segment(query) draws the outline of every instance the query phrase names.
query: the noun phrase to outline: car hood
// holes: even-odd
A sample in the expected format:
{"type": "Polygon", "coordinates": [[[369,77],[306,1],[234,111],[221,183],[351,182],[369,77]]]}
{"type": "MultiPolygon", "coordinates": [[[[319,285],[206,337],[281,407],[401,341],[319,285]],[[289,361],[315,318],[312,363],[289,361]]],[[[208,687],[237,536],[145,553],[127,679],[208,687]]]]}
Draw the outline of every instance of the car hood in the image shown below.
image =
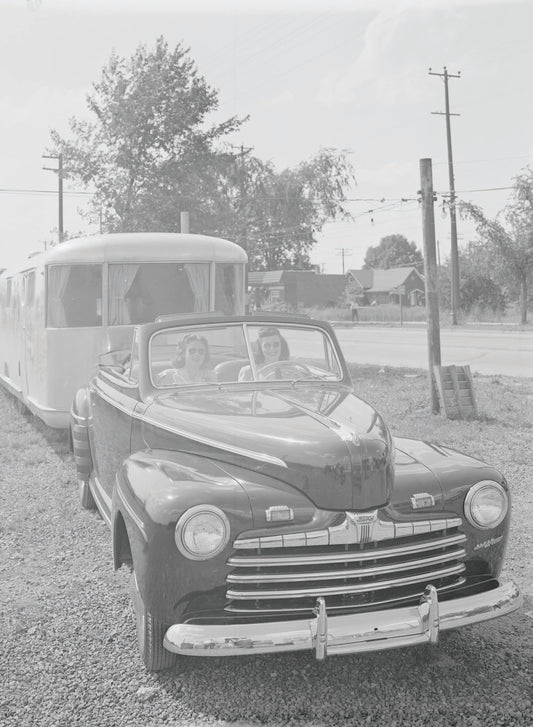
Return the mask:
{"type": "Polygon", "coordinates": [[[352,509],[361,510],[383,506],[390,500],[394,474],[391,438],[383,419],[372,407],[346,388],[299,384],[284,388],[253,390],[224,390],[206,389],[160,395],[147,408],[143,417],[143,435],[146,446],[191,452],[260,472],[300,490],[318,507],[333,509],[352,509]]]}

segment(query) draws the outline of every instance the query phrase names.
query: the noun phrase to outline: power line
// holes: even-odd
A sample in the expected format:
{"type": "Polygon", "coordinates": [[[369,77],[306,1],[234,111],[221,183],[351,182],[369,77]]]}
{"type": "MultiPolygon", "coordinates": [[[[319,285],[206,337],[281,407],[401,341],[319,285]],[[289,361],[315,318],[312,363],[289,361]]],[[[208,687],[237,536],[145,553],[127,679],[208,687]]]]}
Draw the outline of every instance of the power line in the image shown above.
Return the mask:
{"type": "MultiPolygon", "coordinates": [[[[514,188],[511,185],[506,187],[497,187],[480,189],[462,190],[456,190],[456,194],[483,192],[497,191],[510,190],[514,188]]],[[[448,193],[436,193],[446,197],[448,193]]]]}
{"type": "MultiPolygon", "coordinates": [[[[46,190],[32,189],[10,188],[0,188],[0,193],[10,194],[14,194],[43,195],[49,195],[47,194],[57,195],[57,190],[46,190]]],[[[89,196],[93,196],[96,194],[94,192],[72,191],[64,191],[63,194],[73,196],[77,195],[82,196],[88,195],[89,196]]]]}

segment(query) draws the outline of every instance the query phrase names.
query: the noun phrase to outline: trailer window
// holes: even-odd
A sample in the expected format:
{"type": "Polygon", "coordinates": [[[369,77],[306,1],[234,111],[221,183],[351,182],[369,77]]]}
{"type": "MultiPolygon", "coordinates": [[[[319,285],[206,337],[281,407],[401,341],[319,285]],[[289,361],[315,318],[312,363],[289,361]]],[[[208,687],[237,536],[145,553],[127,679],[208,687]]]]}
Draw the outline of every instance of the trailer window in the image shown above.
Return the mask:
{"type": "Polygon", "coordinates": [[[102,322],[101,310],[102,290],[102,265],[86,264],[88,265],[64,265],[50,266],[47,271],[47,327],[55,328],[100,326],[102,322]]]}
{"type": "Polygon", "coordinates": [[[154,321],[157,316],[175,313],[205,312],[209,310],[209,263],[143,263],[139,264],[109,264],[109,325],[139,324],[154,321]]]}
{"type": "Polygon", "coordinates": [[[217,263],[215,277],[215,310],[216,310],[228,315],[235,315],[243,312],[244,308],[243,289],[244,291],[244,269],[242,265],[238,265],[225,263],[217,263]]]}
{"type": "Polygon", "coordinates": [[[26,282],[25,301],[27,306],[31,306],[34,304],[35,296],[35,271],[32,271],[27,274],[26,282]]]}

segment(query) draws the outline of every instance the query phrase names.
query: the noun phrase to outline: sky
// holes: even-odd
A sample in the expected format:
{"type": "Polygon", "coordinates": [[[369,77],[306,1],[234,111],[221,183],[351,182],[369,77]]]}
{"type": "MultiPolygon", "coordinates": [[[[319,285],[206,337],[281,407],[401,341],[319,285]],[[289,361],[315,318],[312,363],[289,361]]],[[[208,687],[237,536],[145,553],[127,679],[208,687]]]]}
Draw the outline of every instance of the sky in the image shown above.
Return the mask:
{"type": "MultiPolygon", "coordinates": [[[[395,2],[382,0],[263,0],[243,2],[216,0],[0,0],[0,268],[23,266],[29,254],[57,236],[58,214],[57,175],[42,168],[54,163],[41,157],[49,145],[51,128],[67,136],[70,117],[91,119],[85,99],[113,51],[128,58],[141,43],[150,48],[161,34],[172,47],[179,43],[188,47],[201,75],[218,91],[219,108],[213,122],[235,115],[251,117],[229,141],[272,163],[280,171],[312,158],[324,146],[348,151],[358,183],[348,193],[352,221],[327,223],[310,258],[328,274],[362,266],[366,250],[388,234],[401,234],[423,249],[422,221],[417,192],[420,187],[420,159],[431,158],[437,201],[435,212],[438,251],[442,262],[450,253],[450,222],[442,203],[450,187],[444,115],[434,114],[445,110],[443,79],[428,72],[458,74],[449,83],[451,126],[455,184],[458,198],[480,205],[487,216],[495,217],[507,204],[514,177],[533,162],[533,96],[530,76],[533,65],[533,2],[505,0],[406,0],[395,2]]],[[[65,182],[64,229],[91,235],[99,231],[79,215],[89,198],[79,186],[65,182]]],[[[471,224],[458,220],[459,248],[476,236],[471,224]]]]}

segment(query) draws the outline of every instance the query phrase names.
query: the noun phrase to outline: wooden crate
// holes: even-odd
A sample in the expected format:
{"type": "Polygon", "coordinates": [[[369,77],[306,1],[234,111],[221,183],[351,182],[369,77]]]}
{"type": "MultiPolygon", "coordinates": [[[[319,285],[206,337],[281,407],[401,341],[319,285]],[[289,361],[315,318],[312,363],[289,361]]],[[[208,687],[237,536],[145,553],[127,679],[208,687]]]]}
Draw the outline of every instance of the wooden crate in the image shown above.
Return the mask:
{"type": "Polygon", "coordinates": [[[476,404],[470,367],[450,365],[451,366],[434,366],[433,371],[435,383],[438,394],[441,410],[449,419],[476,419],[478,414],[476,404]]]}

